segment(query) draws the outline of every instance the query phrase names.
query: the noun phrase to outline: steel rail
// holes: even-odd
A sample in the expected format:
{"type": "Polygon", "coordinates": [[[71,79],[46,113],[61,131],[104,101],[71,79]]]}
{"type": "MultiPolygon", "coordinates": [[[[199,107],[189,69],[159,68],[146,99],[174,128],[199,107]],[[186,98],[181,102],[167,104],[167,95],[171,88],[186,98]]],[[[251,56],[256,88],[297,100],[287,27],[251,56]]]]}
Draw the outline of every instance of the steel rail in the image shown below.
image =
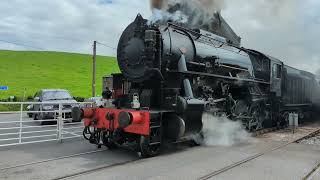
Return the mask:
{"type": "Polygon", "coordinates": [[[312,180],[313,179],[316,174],[317,176],[317,172],[318,174],[320,170],[320,163],[318,163],[305,177],[304,176],[302,180],[312,180]]]}
{"type": "Polygon", "coordinates": [[[96,168],[89,169],[84,171],[82,171],[68,175],[59,177],[57,178],[52,179],[54,180],[63,180],[72,178],[77,177],[88,174],[90,174],[97,171],[109,169],[120,166],[125,165],[131,163],[137,162],[139,161],[143,161],[143,159],[133,159],[135,160],[131,160],[117,163],[109,165],[100,166],[96,168]]]}
{"type": "Polygon", "coordinates": [[[33,165],[40,164],[48,162],[60,160],[65,159],[71,158],[84,155],[92,154],[96,153],[103,152],[107,151],[109,149],[102,149],[104,150],[99,150],[91,151],[80,153],[74,154],[63,156],[58,157],[54,158],[47,159],[45,160],[35,161],[27,163],[20,164],[6,167],[2,168],[0,168],[0,172],[1,171],[12,169],[28,166],[33,165]]]}
{"type": "MultiPolygon", "coordinates": [[[[124,161],[126,162],[117,163],[109,165],[102,166],[83,171],[68,175],[59,177],[57,178],[52,179],[55,180],[63,180],[72,178],[77,177],[84,175],[90,174],[101,170],[109,169],[120,166],[130,164],[128,163],[133,163],[139,161],[139,162],[145,160],[143,159],[134,159],[136,160],[124,161]]],[[[276,128],[271,128],[266,131],[262,131],[259,133],[258,134],[260,134],[277,130],[276,128]]],[[[256,134],[255,134],[256,137],[258,135],[256,134]]],[[[320,132],[320,129],[319,130],[320,132]]]]}
{"type": "Polygon", "coordinates": [[[320,128],[304,136],[291,141],[284,144],[278,146],[274,148],[268,149],[262,152],[249,157],[244,159],[237,162],[224,167],[218,170],[214,171],[199,178],[197,179],[200,180],[205,180],[213,178],[213,177],[225,172],[226,172],[234,168],[251,161],[260,157],[266,154],[283,148],[288,146],[289,145],[311,137],[316,135],[320,133],[320,128]]]}
{"type": "MultiPolygon", "coordinates": [[[[316,129],[318,130],[312,132],[307,135],[297,139],[290,142],[268,150],[250,157],[233,164],[214,172],[200,178],[199,177],[200,180],[204,179],[208,179],[213,177],[219,174],[227,171],[233,168],[250,161],[259,157],[269,152],[275,151],[295,142],[297,142],[309,137],[320,133],[320,129],[316,129]]],[[[68,179],[81,176],[84,175],[90,174],[99,171],[109,169],[120,166],[129,164],[130,163],[139,162],[145,160],[143,159],[133,159],[135,160],[131,160],[113,164],[109,165],[105,165],[90,169],[63,176],[55,178],[53,179],[55,180],[59,180],[68,179]]],[[[19,165],[19,167],[24,166],[30,165],[47,162],[72,157],[79,156],[77,155],[69,155],[71,156],[66,156],[58,158],[30,163],[19,165]]],[[[8,169],[15,168],[15,166],[11,167],[3,168],[4,169],[8,169]]],[[[276,130],[277,129],[273,128],[266,132],[268,132],[276,130]]],[[[84,155],[88,153],[86,153],[81,153],[78,155],[84,155]]],[[[101,151],[97,151],[98,152],[107,151],[105,150],[99,150],[101,151]]]]}

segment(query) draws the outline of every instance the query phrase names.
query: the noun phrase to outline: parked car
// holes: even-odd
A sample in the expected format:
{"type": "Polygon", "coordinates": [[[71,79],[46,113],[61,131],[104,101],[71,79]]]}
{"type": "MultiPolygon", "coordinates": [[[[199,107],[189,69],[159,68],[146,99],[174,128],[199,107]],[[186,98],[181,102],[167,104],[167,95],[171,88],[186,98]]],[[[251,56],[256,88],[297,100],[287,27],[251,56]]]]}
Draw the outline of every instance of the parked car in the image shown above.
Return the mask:
{"type": "Polygon", "coordinates": [[[33,117],[33,113],[31,112],[30,111],[33,111],[33,105],[32,104],[27,106],[27,111],[29,111],[28,113],[27,114],[29,118],[32,118],[33,117]]]}
{"type": "Polygon", "coordinates": [[[67,111],[67,113],[63,113],[64,118],[71,118],[71,111],[73,107],[77,106],[77,101],[70,95],[69,91],[61,89],[43,89],[39,91],[34,95],[34,102],[41,102],[45,104],[34,104],[27,109],[30,111],[39,111],[41,112],[32,113],[28,113],[29,117],[30,115],[35,119],[33,120],[53,119],[57,117],[59,109],[59,104],[57,103],[62,103],[62,109],[63,111],[67,111]]]}

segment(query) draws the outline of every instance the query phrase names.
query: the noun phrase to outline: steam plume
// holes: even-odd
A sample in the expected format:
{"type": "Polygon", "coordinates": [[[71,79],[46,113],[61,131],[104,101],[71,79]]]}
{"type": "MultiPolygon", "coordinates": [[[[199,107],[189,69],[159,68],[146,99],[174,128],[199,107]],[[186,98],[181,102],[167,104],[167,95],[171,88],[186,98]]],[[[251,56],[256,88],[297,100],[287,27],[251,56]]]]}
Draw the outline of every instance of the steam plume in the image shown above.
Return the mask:
{"type": "Polygon", "coordinates": [[[151,5],[153,16],[149,20],[149,24],[166,24],[168,21],[177,23],[182,26],[192,29],[200,29],[208,31],[216,34],[225,38],[231,44],[238,46],[241,44],[241,39],[232,29],[226,22],[220,14],[221,9],[223,9],[225,5],[225,0],[151,0],[151,5]]]}
{"type": "Polygon", "coordinates": [[[160,23],[170,21],[181,23],[188,23],[190,27],[197,28],[201,28],[205,27],[209,28],[213,23],[215,19],[214,14],[220,11],[224,5],[223,0],[151,0],[151,7],[153,11],[153,16],[150,21],[153,23],[160,23]]]}
{"type": "Polygon", "coordinates": [[[247,132],[239,121],[232,121],[225,117],[220,117],[214,116],[208,113],[204,113],[202,118],[203,124],[203,138],[204,136],[203,142],[198,141],[198,137],[194,137],[194,140],[199,143],[201,143],[206,146],[230,146],[248,141],[251,137],[249,133],[247,132]]]}

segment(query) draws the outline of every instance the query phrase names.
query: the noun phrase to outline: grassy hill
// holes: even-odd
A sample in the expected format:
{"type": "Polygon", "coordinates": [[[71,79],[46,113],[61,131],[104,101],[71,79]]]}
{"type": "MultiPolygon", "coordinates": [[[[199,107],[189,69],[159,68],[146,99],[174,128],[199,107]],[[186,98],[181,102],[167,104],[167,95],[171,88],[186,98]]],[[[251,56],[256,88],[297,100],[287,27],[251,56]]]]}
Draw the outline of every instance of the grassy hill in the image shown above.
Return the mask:
{"type": "MultiPolygon", "coordinates": [[[[92,59],[91,55],[80,54],[59,52],[44,52],[22,51],[12,51],[0,50],[0,85],[10,86],[8,91],[0,91],[0,99],[8,98],[10,96],[14,96],[23,97],[24,89],[26,89],[26,96],[31,96],[38,90],[44,88],[61,88],[70,90],[73,96],[89,97],[91,96],[92,64],[92,59]]],[[[97,93],[101,95],[102,80],[102,76],[111,74],[119,71],[115,57],[111,57],[97,56],[97,93]]]]}

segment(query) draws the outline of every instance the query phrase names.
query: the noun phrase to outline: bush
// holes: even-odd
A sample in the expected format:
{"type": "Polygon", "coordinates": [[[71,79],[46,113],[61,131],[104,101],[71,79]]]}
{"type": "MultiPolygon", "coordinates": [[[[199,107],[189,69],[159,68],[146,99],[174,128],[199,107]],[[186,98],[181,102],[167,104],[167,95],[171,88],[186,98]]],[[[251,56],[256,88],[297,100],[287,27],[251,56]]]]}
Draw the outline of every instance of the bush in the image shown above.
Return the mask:
{"type": "Polygon", "coordinates": [[[27,99],[27,101],[33,101],[34,97],[32,96],[28,96],[27,99]]]}
{"type": "Polygon", "coordinates": [[[10,96],[12,97],[8,97],[8,102],[18,102],[18,98],[15,96],[10,96]]]}
{"type": "MultiPolygon", "coordinates": [[[[21,105],[19,104],[0,104],[0,112],[15,111],[20,111],[21,105]]],[[[0,102],[19,102],[23,101],[23,98],[21,97],[14,96],[13,100],[12,98],[11,100],[10,97],[6,99],[0,99],[0,102]]],[[[26,111],[28,105],[24,105],[23,110],[26,111]]],[[[28,99],[27,101],[29,101],[28,99]]]]}
{"type": "Polygon", "coordinates": [[[85,98],[81,97],[74,97],[74,99],[78,102],[84,102],[85,98]]]}
{"type": "MultiPolygon", "coordinates": [[[[0,112],[15,111],[20,111],[21,105],[19,104],[9,104],[3,105],[5,104],[0,104],[0,112]]],[[[0,102],[22,102],[23,100],[23,98],[21,97],[16,97],[11,100],[10,98],[4,99],[0,99],[0,102]]],[[[85,98],[81,97],[74,97],[74,99],[78,102],[84,102],[85,98]]],[[[31,102],[33,101],[33,97],[32,96],[28,96],[25,100],[25,102],[31,102]]],[[[29,105],[24,105],[23,109],[24,109],[25,112],[27,109],[26,107],[29,105]]]]}
{"type": "MultiPolygon", "coordinates": [[[[16,111],[20,111],[21,107],[21,105],[19,104],[9,104],[3,105],[5,104],[0,104],[0,112],[7,112],[16,111]]],[[[29,105],[24,105],[23,110],[25,111],[27,110],[27,106],[29,105]]]]}

